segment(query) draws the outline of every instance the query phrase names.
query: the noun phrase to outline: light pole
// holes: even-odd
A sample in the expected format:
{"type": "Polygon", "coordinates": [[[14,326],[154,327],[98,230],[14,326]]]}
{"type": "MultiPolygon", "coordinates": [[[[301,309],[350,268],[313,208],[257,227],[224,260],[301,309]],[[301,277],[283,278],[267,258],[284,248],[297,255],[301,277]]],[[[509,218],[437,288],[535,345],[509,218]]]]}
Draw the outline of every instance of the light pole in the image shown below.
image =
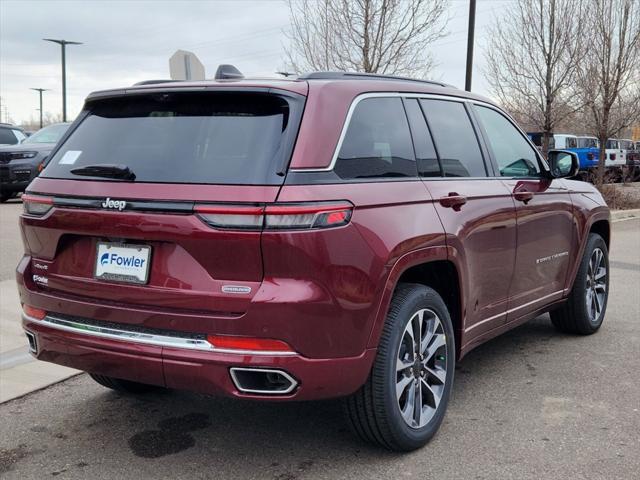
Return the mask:
{"type": "Polygon", "coordinates": [[[44,91],[48,91],[50,89],[36,88],[31,88],[31,90],[38,91],[39,93],[39,102],[40,120],[39,124],[41,129],[43,126],[43,93],[44,91]]]}
{"type": "Polygon", "coordinates": [[[67,121],[66,108],[66,58],[65,53],[66,49],[66,45],[80,45],[83,43],[81,42],[70,41],[58,39],[48,39],[43,39],[43,40],[55,43],[61,45],[62,63],[62,86],[63,108],[63,121],[66,122],[67,121]]]}
{"type": "Polygon", "coordinates": [[[469,11],[468,31],[467,48],[466,68],[465,89],[467,91],[471,91],[472,78],[473,60],[474,34],[475,26],[476,0],[470,0],[469,11]]]}

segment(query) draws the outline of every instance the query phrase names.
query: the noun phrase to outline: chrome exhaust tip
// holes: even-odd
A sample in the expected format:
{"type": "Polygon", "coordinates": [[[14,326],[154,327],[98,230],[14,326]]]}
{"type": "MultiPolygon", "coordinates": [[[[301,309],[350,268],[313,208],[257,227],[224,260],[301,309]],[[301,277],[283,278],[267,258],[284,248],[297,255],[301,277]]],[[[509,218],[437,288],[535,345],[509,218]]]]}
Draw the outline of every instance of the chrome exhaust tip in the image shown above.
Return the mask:
{"type": "Polygon", "coordinates": [[[247,368],[233,367],[229,371],[233,382],[238,391],[245,393],[272,395],[284,395],[290,393],[298,386],[298,382],[291,375],[284,371],[276,369],[256,368],[247,368]]]}
{"type": "Polygon", "coordinates": [[[37,355],[38,351],[36,335],[28,331],[25,331],[25,334],[28,340],[29,350],[29,352],[34,353],[32,354],[37,355]]]}

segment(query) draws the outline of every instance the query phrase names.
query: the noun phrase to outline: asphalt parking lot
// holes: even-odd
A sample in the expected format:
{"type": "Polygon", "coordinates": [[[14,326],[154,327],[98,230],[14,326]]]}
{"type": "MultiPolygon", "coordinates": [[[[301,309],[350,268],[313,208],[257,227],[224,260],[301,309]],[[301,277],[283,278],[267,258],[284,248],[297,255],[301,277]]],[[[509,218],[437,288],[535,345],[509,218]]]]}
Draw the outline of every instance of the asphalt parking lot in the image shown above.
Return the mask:
{"type": "MultiPolygon", "coordinates": [[[[4,479],[49,478],[168,478],[271,479],[278,480],[350,478],[489,479],[561,478],[578,479],[634,479],[640,469],[640,226],[640,218],[614,224],[611,258],[611,293],[606,320],[600,332],[587,338],[556,333],[544,315],[474,350],[457,367],[453,398],[441,431],[427,447],[410,454],[394,454],[364,445],[351,435],[342,420],[340,401],[265,404],[213,398],[181,391],[145,396],[126,396],[103,389],[83,374],[0,406],[0,476],[4,479]]],[[[7,266],[20,257],[20,244],[4,226],[20,209],[13,205],[1,205],[2,279],[7,266]]]]}

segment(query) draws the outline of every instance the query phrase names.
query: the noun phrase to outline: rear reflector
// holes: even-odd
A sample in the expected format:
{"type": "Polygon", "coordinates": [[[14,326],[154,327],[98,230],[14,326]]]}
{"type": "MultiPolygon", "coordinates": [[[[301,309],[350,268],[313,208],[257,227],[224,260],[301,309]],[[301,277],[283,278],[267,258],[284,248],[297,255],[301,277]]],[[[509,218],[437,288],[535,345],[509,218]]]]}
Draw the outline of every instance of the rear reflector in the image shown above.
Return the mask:
{"type": "Polygon", "coordinates": [[[353,209],[353,205],[347,202],[329,203],[315,203],[283,204],[269,204],[265,206],[203,205],[195,205],[194,210],[207,224],[219,228],[256,230],[267,229],[312,229],[338,227],[349,223],[353,209]]]}
{"type": "Polygon", "coordinates": [[[23,310],[25,314],[26,315],[32,318],[37,320],[41,320],[45,318],[47,314],[45,310],[33,307],[29,305],[25,304],[23,304],[23,310]]]}
{"type": "Polygon", "coordinates": [[[293,352],[292,348],[285,342],[280,340],[246,337],[218,335],[207,335],[207,341],[213,345],[214,349],[229,350],[253,351],[260,352],[293,352]]]}
{"type": "Polygon", "coordinates": [[[23,202],[23,208],[25,213],[31,215],[37,216],[41,216],[48,212],[53,206],[53,198],[51,197],[27,194],[23,194],[21,198],[23,202]]]}

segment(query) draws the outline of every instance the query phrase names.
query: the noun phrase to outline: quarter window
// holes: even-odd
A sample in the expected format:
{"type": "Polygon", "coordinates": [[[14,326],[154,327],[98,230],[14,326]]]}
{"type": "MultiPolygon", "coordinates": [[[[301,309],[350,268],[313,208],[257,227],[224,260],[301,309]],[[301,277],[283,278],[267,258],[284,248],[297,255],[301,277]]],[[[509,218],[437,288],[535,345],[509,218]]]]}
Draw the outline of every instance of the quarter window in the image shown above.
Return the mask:
{"type": "Polygon", "coordinates": [[[445,177],[486,177],[487,173],[477,138],[469,117],[463,104],[459,102],[440,100],[422,99],[421,103],[434,139],[445,177]]]}
{"type": "Polygon", "coordinates": [[[501,176],[508,177],[534,177],[540,175],[540,168],[536,153],[524,137],[508,119],[494,109],[480,106],[475,106],[476,111],[482,123],[501,176]]]}
{"type": "Polygon", "coordinates": [[[405,112],[400,98],[368,98],[359,102],[355,108],[340,150],[334,171],[341,179],[350,179],[384,177],[417,177],[417,172],[411,137],[405,112]]]}

